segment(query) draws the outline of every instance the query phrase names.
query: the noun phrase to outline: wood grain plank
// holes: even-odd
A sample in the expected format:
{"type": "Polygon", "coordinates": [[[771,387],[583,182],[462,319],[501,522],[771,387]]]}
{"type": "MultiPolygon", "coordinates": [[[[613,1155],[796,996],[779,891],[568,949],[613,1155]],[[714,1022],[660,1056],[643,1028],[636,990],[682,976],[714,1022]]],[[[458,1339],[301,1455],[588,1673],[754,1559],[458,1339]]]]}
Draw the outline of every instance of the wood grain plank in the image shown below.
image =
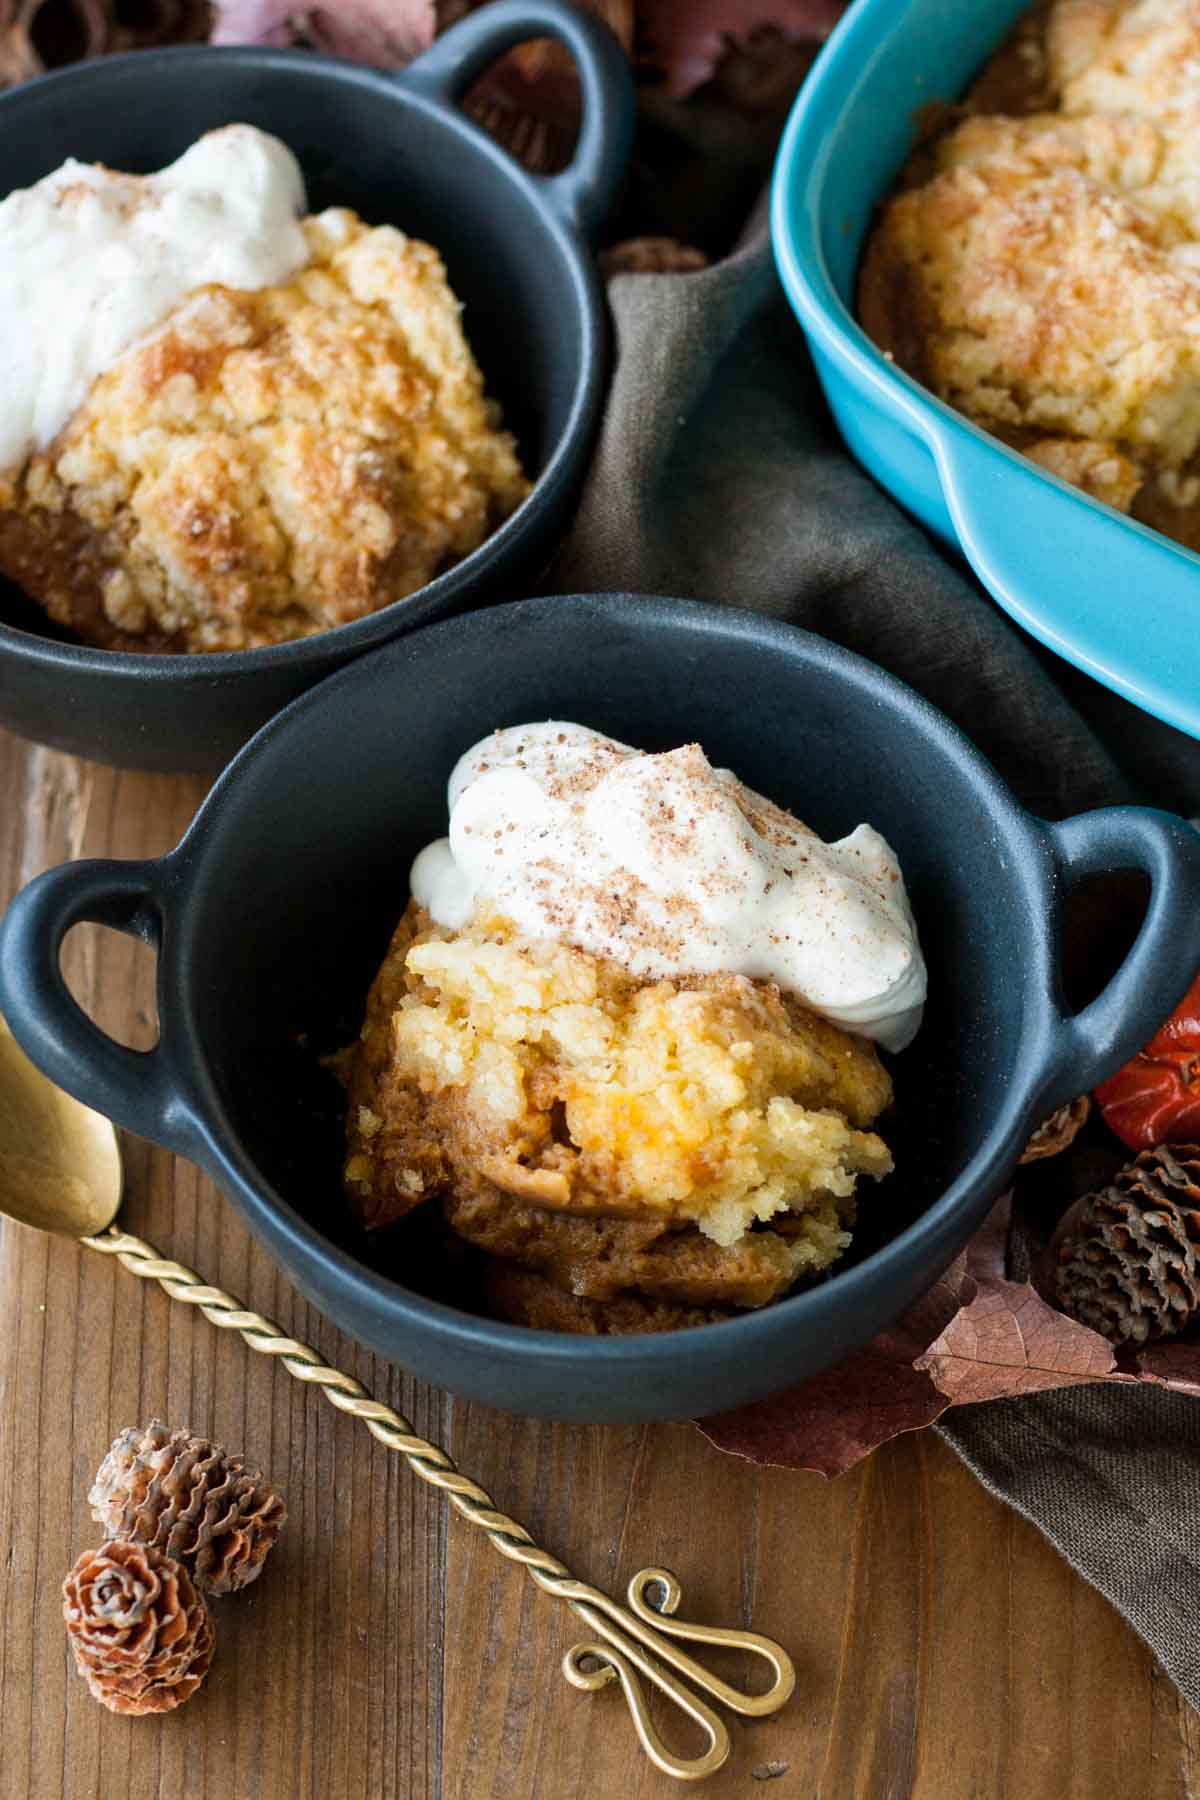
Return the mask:
{"type": "MultiPolygon", "coordinates": [[[[0,1230],[0,1602],[6,1624],[0,1673],[0,1795],[108,1799],[160,1795],[433,1797],[440,1793],[442,1510],[363,1431],[239,1342],[107,1262],[12,1225],[0,1230]],[[211,1434],[267,1466],[290,1500],[292,1520],[261,1584],[215,1609],[220,1654],[201,1703],[164,1721],[120,1721],[94,1705],[72,1673],[59,1615],[58,1587],[71,1559],[99,1534],[87,1516],[86,1495],[97,1462],[117,1429],[156,1414],[211,1434]]],[[[190,1166],[127,1138],[127,1223],[310,1342],[438,1436],[444,1401],[345,1340],[292,1293],[206,1178],[190,1166]]],[[[153,856],[175,843],[203,792],[202,785],[91,769],[2,738],[0,778],[25,801],[4,818],[1,849],[6,895],[46,865],[76,855],[153,856]]],[[[141,1046],[154,1041],[153,959],[142,946],[112,932],[81,926],[63,948],[71,987],[106,1028],[141,1046]]]]}
{"type": "MultiPolygon", "coordinates": [[[[356,1426],[235,1339],[105,1261],[12,1225],[0,1228],[0,1800],[424,1800],[659,1800],[677,1790],[641,1757],[617,1692],[582,1696],[561,1679],[560,1656],[580,1633],[571,1619],[356,1426]],[[85,1501],[95,1465],[118,1428],[157,1415],[214,1435],[265,1465],[290,1500],[291,1522],[260,1584],[217,1608],[218,1658],[202,1697],[167,1720],[122,1721],[97,1708],[73,1674],[59,1616],[59,1582],[79,1549],[97,1538],[85,1501]]],[[[126,1138],[128,1224],[316,1346],[437,1439],[579,1574],[618,1594],[635,1569],[662,1562],[680,1574],[688,1617],[753,1626],[783,1640],[798,1658],[799,1694],[781,1717],[733,1726],[734,1757],[703,1791],[714,1800],[1112,1800],[1186,1800],[1200,1791],[1200,1727],[1137,1639],[1028,1525],[1004,1509],[928,1433],[890,1446],[836,1484],[724,1458],[686,1426],[615,1429],[558,1427],[456,1402],[377,1361],[317,1316],[284,1282],[207,1178],[155,1148],[126,1138]]],[[[114,773],[0,736],[0,901],[42,868],[78,855],[151,856],[175,843],[203,794],[203,783],[114,773]]],[[[64,960],[72,987],[105,1028],[142,1047],[154,1041],[153,959],[142,945],[88,926],[70,934],[64,960]]]]}
{"type": "MultiPolygon", "coordinates": [[[[638,1566],[661,1561],[682,1573],[690,1616],[721,1622],[749,1621],[785,1642],[798,1659],[798,1700],[778,1718],[736,1725],[734,1759],[703,1791],[715,1798],[761,1792],[826,1800],[1022,1800],[1067,1794],[1073,1800],[1183,1800],[1195,1783],[1194,1722],[1124,1622],[1026,1524],[997,1503],[932,1436],[901,1440],[837,1483],[723,1460],[683,1427],[632,1432],[547,1430],[468,1407],[458,1448],[481,1478],[498,1483],[507,1467],[516,1509],[577,1572],[615,1591],[638,1566]],[[580,1475],[604,1464],[603,1481],[580,1498],[580,1475]]],[[[447,1795],[594,1800],[671,1792],[638,1754],[620,1702],[612,1692],[585,1699],[563,1685],[544,1687],[542,1707],[530,1705],[530,1672],[552,1684],[558,1657],[572,1640],[571,1621],[543,1602],[539,1637],[524,1647],[531,1616],[524,1597],[499,1583],[483,1549],[461,1534],[450,1537],[446,1640],[484,1643],[480,1681],[464,1693],[447,1684],[447,1795]]]]}

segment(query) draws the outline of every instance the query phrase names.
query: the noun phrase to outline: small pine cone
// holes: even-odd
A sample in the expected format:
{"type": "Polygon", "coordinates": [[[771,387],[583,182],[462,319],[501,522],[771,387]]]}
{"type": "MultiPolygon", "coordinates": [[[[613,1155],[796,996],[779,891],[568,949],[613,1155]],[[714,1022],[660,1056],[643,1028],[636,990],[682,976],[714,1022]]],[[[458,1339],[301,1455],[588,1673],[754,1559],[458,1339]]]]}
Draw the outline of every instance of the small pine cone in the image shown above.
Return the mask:
{"type": "Polygon", "coordinates": [[[708,259],[701,250],[670,237],[648,236],[624,240],[599,253],[598,262],[602,275],[606,278],[621,274],[678,274],[695,272],[708,267],[708,259]]]}
{"type": "Polygon", "coordinates": [[[1057,1251],[1056,1289],[1062,1308],[1112,1341],[1141,1343],[1178,1335],[1200,1315],[1200,1145],[1145,1150],[1120,1170],[1107,1187],[1083,1199],[1057,1251]]]}
{"type": "Polygon", "coordinates": [[[198,1587],[214,1595],[235,1591],[255,1580],[286,1519],[286,1506],[259,1470],[249,1469],[214,1443],[156,1421],[144,1429],[131,1427],[117,1436],[100,1468],[88,1499],[94,1515],[109,1536],[129,1536],[188,1564],[198,1587]]]}
{"type": "Polygon", "coordinates": [[[1060,1107],[1045,1120],[1033,1134],[1020,1158],[1021,1165],[1057,1155],[1070,1147],[1090,1115],[1092,1102],[1086,1094],[1060,1107]]]}
{"type": "Polygon", "coordinates": [[[63,1611],[78,1670],[95,1698],[113,1712],[138,1715],[168,1712],[185,1702],[203,1682],[212,1660],[215,1640],[207,1607],[184,1566],[153,1548],[124,1539],[114,1539],[81,1555],[63,1583],[63,1611]]]}

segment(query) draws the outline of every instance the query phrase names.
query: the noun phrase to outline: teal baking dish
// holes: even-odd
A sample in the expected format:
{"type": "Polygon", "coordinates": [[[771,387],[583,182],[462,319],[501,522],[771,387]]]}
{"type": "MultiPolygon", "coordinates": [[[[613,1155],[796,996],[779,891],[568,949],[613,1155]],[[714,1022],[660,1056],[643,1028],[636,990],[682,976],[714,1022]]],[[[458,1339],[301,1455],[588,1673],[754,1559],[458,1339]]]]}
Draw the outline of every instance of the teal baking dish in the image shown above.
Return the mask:
{"type": "Polygon", "coordinates": [[[916,113],[931,101],[958,97],[1025,7],[1023,0],[856,0],[825,46],[791,112],[773,177],[771,229],[779,276],[809,340],[818,375],[848,447],[869,472],[926,526],[959,547],[993,597],[1027,630],[1061,656],[1152,714],[1200,738],[1200,558],[1049,475],[963,419],[882,357],[851,313],[858,260],[874,205],[892,183],[910,148],[916,113]]]}

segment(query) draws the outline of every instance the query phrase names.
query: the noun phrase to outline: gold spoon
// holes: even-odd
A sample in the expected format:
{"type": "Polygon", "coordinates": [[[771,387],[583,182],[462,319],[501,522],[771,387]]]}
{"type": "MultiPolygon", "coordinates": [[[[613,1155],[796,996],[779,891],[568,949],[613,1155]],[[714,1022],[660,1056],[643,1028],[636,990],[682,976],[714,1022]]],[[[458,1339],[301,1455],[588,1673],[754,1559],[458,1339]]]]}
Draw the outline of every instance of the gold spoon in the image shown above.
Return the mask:
{"type": "Polygon", "coordinates": [[[397,1411],[373,1399],[357,1380],[327,1365],[315,1351],[138,1238],[116,1229],[124,1173],[116,1132],[111,1122],[54,1086],[27,1058],[0,1016],[0,1213],[38,1230],[76,1238],[89,1249],[115,1256],[133,1275],[157,1281],[169,1296],[195,1306],[216,1326],[237,1332],[254,1351],[277,1357],[293,1378],[318,1385],[331,1405],[362,1420],[376,1439],[401,1454],[415,1474],[444,1493],[455,1511],[485,1533],[498,1552],[523,1566],[536,1585],[566,1602],[595,1635],[568,1650],[561,1665],[569,1682],[591,1692],[619,1679],[644,1751],[661,1771],[680,1780],[700,1780],[721,1767],[731,1750],[727,1727],[693,1687],[745,1717],[767,1716],[785,1705],[795,1686],[794,1664],[778,1643],[753,1632],[683,1623],[674,1617],[682,1593],[675,1575],[662,1568],[643,1569],[628,1583],[628,1608],[571,1575],[564,1564],[536,1545],[524,1527],[498,1510],[487,1492],[460,1472],[445,1450],[420,1437],[397,1411]],[[682,1649],[679,1642],[727,1647],[760,1656],[773,1672],[770,1688],[749,1696],[716,1677],[682,1649]],[[687,1760],[668,1751],[651,1722],[638,1672],[680,1707],[703,1731],[708,1747],[701,1756],[687,1760]]]}

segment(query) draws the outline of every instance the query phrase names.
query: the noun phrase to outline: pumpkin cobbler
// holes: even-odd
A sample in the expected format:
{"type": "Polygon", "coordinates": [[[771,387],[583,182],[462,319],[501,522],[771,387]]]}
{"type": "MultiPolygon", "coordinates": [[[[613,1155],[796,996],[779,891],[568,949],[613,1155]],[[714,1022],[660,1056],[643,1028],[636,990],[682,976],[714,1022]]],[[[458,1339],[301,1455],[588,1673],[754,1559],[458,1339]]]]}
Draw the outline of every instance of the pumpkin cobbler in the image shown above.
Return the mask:
{"type": "Polygon", "coordinates": [[[215,652],[271,646],[356,620],[410,594],[472,551],[521,503],[530,488],[463,332],[459,306],[438,251],[389,225],[370,227],[347,209],[306,215],[299,171],[285,146],[243,126],[201,138],[188,156],[158,176],[132,177],[74,164],[0,206],[0,261],[9,242],[29,271],[17,270],[15,322],[36,338],[41,307],[47,342],[0,357],[0,374],[30,389],[31,429],[0,458],[0,571],[82,641],[117,650],[215,652]],[[103,257],[118,258],[112,289],[97,294],[97,324],[82,306],[56,320],[55,279],[77,255],[83,281],[103,257]],[[225,280],[189,283],[187,268],[210,266],[236,265],[225,280]],[[84,373],[73,389],[56,364],[84,373]],[[107,342],[100,306],[116,316],[107,342]]]}
{"type": "Polygon", "coordinates": [[[1200,148],[1200,9],[1181,0],[1050,0],[1028,13],[961,104],[933,118],[868,241],[860,274],[859,311],[864,327],[886,354],[951,405],[1052,472],[1194,549],[1200,548],[1200,193],[1193,174],[1200,148]]]}
{"type": "MultiPolygon", "coordinates": [[[[831,1267],[850,1244],[859,1178],[882,1179],[892,1168],[892,1154],[871,1127],[892,1099],[892,1082],[870,1040],[840,1027],[773,980],[722,970],[655,977],[562,936],[533,935],[487,901],[476,901],[464,925],[439,924],[415,897],[404,913],[369,993],[361,1036],[340,1058],[348,1096],[345,1187],[364,1224],[384,1227],[420,1206],[438,1206],[449,1233],[485,1254],[490,1304],[498,1315],[543,1328],[592,1333],[647,1331],[701,1323],[765,1304],[831,1267]]],[[[582,909],[572,919],[578,935],[594,938],[582,909]]]]}

